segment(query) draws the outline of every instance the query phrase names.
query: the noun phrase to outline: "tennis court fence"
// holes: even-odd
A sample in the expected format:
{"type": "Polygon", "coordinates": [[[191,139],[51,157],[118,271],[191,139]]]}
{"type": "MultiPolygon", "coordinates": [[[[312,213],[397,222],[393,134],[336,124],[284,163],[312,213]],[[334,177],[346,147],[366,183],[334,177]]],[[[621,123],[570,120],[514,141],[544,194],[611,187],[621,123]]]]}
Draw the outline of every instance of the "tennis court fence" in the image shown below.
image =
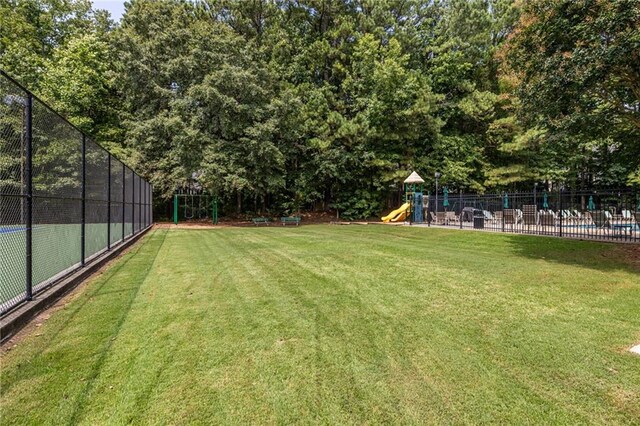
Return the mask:
{"type": "Polygon", "coordinates": [[[5,313],[80,267],[95,257],[152,226],[152,186],[133,171],[6,74],[0,70],[0,315],[5,313]]]}

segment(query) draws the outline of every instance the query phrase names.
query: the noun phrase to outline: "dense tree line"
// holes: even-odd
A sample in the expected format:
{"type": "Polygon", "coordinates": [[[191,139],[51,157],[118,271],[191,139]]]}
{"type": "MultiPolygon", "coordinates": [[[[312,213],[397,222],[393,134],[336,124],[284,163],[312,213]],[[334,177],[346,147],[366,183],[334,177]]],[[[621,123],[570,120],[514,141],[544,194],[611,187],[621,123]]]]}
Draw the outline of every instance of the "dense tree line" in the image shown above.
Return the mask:
{"type": "Polygon", "coordinates": [[[178,188],[194,184],[222,198],[227,212],[257,211],[285,212],[300,209],[337,209],[344,217],[372,216],[387,208],[405,176],[417,169],[430,184],[434,172],[441,172],[443,185],[466,191],[530,190],[534,184],[582,189],[619,187],[640,184],[640,3],[634,0],[535,0],[523,2],[503,0],[134,0],[126,4],[126,13],[118,24],[83,0],[4,0],[0,7],[0,66],[66,114],[72,121],[129,162],[155,185],[156,197],[167,198],[178,188]]]}

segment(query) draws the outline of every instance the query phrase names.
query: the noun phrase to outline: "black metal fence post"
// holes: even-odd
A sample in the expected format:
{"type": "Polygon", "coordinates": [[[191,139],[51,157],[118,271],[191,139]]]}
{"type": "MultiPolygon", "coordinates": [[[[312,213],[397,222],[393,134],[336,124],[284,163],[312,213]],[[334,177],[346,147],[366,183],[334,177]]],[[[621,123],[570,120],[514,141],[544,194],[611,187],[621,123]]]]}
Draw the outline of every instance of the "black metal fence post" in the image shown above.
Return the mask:
{"type": "Polygon", "coordinates": [[[82,172],[81,195],[81,265],[84,266],[85,264],[85,252],[86,230],[86,138],[84,134],[82,136],[82,172]]]}
{"type": "Polygon", "coordinates": [[[503,193],[503,194],[500,200],[502,211],[502,232],[505,232],[505,213],[504,202],[505,204],[504,198],[506,193],[503,193]]]}
{"type": "Polygon", "coordinates": [[[141,228],[144,229],[146,228],[146,219],[147,203],[146,198],[147,200],[147,186],[143,185],[144,190],[143,191],[143,207],[142,211],[141,228]]]}
{"type": "Polygon", "coordinates": [[[636,199],[631,202],[636,204],[634,206],[636,220],[635,239],[636,241],[640,240],[640,224],[638,219],[640,219],[640,193],[636,191],[636,199]]]}
{"type": "Polygon", "coordinates": [[[462,189],[460,189],[459,198],[459,223],[460,229],[463,229],[463,204],[462,199],[463,201],[462,193],[462,189]]]}
{"type": "Polygon", "coordinates": [[[145,229],[148,225],[148,213],[149,195],[149,186],[147,185],[145,185],[145,229]]]}
{"type": "Polygon", "coordinates": [[[26,191],[25,197],[26,205],[26,236],[26,299],[30,301],[33,297],[33,240],[32,236],[33,224],[33,178],[32,180],[33,152],[32,130],[33,124],[33,96],[29,93],[26,98],[25,111],[25,154],[26,165],[25,163],[26,191]]]}
{"type": "Polygon", "coordinates": [[[638,193],[636,188],[636,197],[631,199],[631,211],[635,210],[636,223],[634,241],[638,241],[638,238],[640,238],[640,224],[637,219],[640,218],[640,193],[638,193]]]}
{"type": "Polygon", "coordinates": [[[126,168],[123,162],[122,164],[122,242],[124,242],[126,233],[125,229],[126,225],[126,168]]]}
{"type": "Polygon", "coordinates": [[[562,237],[563,235],[563,202],[562,198],[563,194],[563,190],[561,186],[558,193],[559,195],[559,216],[560,214],[559,223],[559,236],[562,237]]]}
{"type": "Polygon", "coordinates": [[[107,250],[111,250],[111,155],[108,155],[108,165],[107,188],[107,193],[108,191],[107,198],[107,250]]]}
{"type": "Polygon", "coordinates": [[[135,198],[136,194],[135,187],[135,177],[136,175],[134,171],[132,174],[132,236],[136,234],[135,225],[135,214],[136,210],[135,207],[135,198]]]}
{"type": "Polygon", "coordinates": [[[145,189],[144,193],[145,195],[145,200],[144,219],[145,230],[147,228],[148,224],[148,200],[149,196],[148,191],[148,184],[146,184],[144,185],[145,189]]]}

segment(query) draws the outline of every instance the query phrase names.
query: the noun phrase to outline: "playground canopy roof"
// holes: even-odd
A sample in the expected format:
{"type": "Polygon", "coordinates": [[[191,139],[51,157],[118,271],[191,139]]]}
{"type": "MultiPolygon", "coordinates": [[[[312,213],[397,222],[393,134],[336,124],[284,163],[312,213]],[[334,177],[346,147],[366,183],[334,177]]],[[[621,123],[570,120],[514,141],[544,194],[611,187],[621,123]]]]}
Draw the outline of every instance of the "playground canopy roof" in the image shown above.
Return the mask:
{"type": "Polygon", "coordinates": [[[424,183],[424,181],[414,170],[407,179],[405,179],[404,183],[424,183]]]}

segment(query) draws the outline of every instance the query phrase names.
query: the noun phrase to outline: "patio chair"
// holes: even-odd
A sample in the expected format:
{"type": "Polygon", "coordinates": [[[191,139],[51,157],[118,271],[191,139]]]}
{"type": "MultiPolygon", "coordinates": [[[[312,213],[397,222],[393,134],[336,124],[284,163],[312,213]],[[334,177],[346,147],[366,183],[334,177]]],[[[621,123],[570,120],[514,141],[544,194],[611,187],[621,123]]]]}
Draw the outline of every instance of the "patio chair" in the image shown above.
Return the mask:
{"type": "Polygon", "coordinates": [[[587,211],[582,214],[583,219],[583,224],[589,226],[594,225],[594,222],[592,217],[591,212],[587,211]]]}
{"type": "Polygon", "coordinates": [[[537,226],[538,222],[538,216],[536,211],[537,209],[536,205],[523,205],[523,224],[528,227],[533,226],[537,226]]]}
{"type": "Polygon", "coordinates": [[[620,215],[611,215],[611,213],[605,210],[605,215],[607,216],[609,227],[612,231],[625,235],[633,233],[637,228],[637,224],[635,219],[629,210],[622,210],[620,215]]]}
{"type": "Polygon", "coordinates": [[[595,210],[590,214],[593,221],[597,228],[610,228],[610,223],[611,214],[609,211],[601,210],[595,210]]]}
{"type": "Polygon", "coordinates": [[[560,211],[561,216],[563,220],[563,224],[568,225],[575,225],[577,222],[577,218],[572,214],[570,210],[565,209],[560,211]]]}
{"type": "Polygon", "coordinates": [[[586,214],[584,214],[581,212],[577,210],[573,210],[573,214],[577,221],[579,225],[589,225],[586,214]]]}
{"type": "Polygon", "coordinates": [[[569,210],[570,215],[567,220],[568,220],[568,223],[578,226],[583,224],[583,218],[580,213],[575,210],[569,210]]]}
{"type": "Polygon", "coordinates": [[[446,212],[440,212],[440,211],[436,213],[436,224],[441,225],[446,225],[447,223],[446,212]]]}
{"type": "Polygon", "coordinates": [[[496,222],[496,218],[492,214],[491,212],[487,210],[483,210],[483,214],[485,218],[485,221],[494,222],[494,223],[496,222]]]}
{"type": "Polygon", "coordinates": [[[550,210],[546,211],[540,211],[540,224],[544,227],[555,227],[556,225],[556,216],[554,212],[550,210]]]}
{"type": "Polygon", "coordinates": [[[624,226],[633,227],[636,223],[635,219],[630,210],[621,210],[619,215],[613,215],[611,223],[620,226],[624,226]]]}
{"type": "Polygon", "coordinates": [[[518,224],[522,223],[523,221],[523,211],[519,209],[515,209],[515,223],[518,224]]]}
{"type": "Polygon", "coordinates": [[[455,211],[446,211],[446,224],[448,224],[452,222],[454,223],[458,223],[459,221],[459,217],[460,216],[456,215],[455,211]]]}
{"type": "Polygon", "coordinates": [[[621,213],[622,219],[631,223],[634,223],[635,221],[635,220],[630,210],[622,210],[621,213]]]}
{"type": "Polygon", "coordinates": [[[515,209],[505,209],[504,212],[504,222],[505,226],[508,225],[513,229],[515,224],[517,223],[517,213],[515,209]]]}

